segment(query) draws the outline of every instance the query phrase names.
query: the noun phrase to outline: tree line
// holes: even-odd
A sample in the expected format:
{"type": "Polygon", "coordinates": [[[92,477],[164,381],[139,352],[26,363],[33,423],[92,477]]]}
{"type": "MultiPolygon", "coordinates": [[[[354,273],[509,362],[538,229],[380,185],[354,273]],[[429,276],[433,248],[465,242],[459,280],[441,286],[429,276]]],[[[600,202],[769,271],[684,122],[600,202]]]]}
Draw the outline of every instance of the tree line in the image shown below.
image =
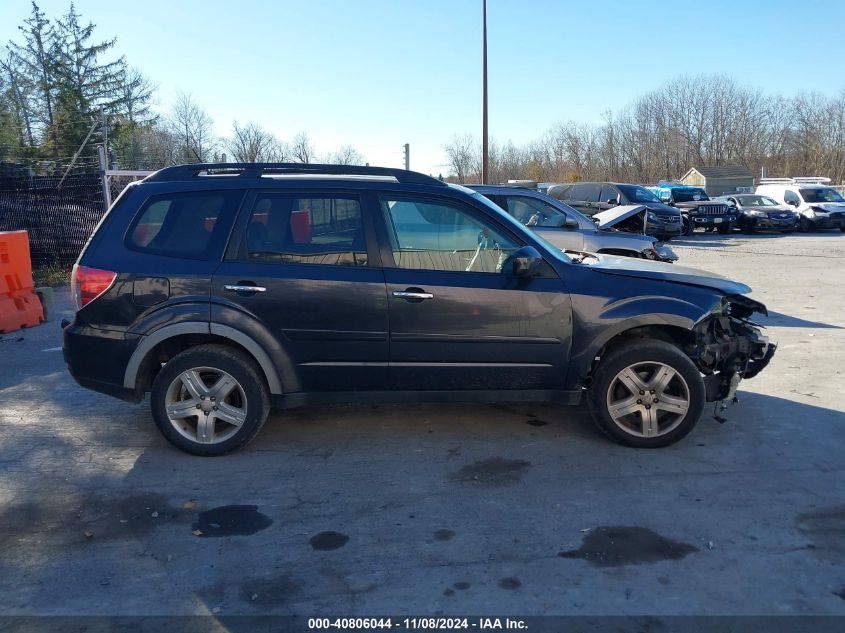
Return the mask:
{"type": "MultiPolygon", "coordinates": [[[[504,182],[510,179],[565,182],[584,180],[654,183],[661,179],[680,178],[691,167],[719,165],[743,165],[758,174],[764,166],[770,176],[828,176],[835,183],[845,182],[845,89],[830,97],[814,93],[788,97],[767,95],[723,75],[682,76],[641,97],[618,113],[604,112],[598,125],[570,122],[556,124],[536,140],[523,145],[492,142],[490,146],[490,182],[504,182]]],[[[480,182],[481,173],[481,144],[470,134],[455,134],[444,149],[452,177],[459,182],[480,182]]]]}
{"type": "Polygon", "coordinates": [[[217,138],[210,115],[190,94],[178,93],[168,113],[154,113],[153,104],[158,87],[144,74],[116,52],[117,38],[99,39],[95,24],[82,18],[72,1],[65,15],[50,19],[33,0],[29,17],[19,26],[20,35],[0,50],[0,164],[22,165],[46,173],[59,173],[73,162],[82,169],[98,167],[97,146],[107,144],[110,162],[127,169],[155,169],[172,164],[223,160],[242,162],[273,161],[315,162],[322,161],[361,165],[365,158],[352,146],[343,146],[327,154],[318,154],[306,132],[299,132],[287,143],[254,122],[234,122],[230,136],[217,138]]]}

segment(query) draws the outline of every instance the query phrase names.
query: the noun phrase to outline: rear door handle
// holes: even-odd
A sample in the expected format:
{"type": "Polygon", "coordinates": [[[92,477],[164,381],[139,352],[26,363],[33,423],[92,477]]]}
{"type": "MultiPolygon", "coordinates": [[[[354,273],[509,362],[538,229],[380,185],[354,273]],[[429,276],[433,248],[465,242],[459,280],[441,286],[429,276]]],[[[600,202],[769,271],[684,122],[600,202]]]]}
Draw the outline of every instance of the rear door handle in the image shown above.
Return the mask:
{"type": "Polygon", "coordinates": [[[393,291],[393,297],[400,298],[412,302],[417,302],[428,299],[434,299],[434,294],[426,292],[419,289],[412,289],[410,288],[404,291],[393,291]]]}

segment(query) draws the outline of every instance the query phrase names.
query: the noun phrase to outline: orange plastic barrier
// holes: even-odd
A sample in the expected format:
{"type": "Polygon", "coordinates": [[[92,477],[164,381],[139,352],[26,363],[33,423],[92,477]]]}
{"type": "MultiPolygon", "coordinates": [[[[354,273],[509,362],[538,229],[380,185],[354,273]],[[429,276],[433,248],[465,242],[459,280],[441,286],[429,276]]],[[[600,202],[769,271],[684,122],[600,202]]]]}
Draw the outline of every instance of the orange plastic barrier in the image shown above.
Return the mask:
{"type": "Polygon", "coordinates": [[[12,232],[0,232],[0,334],[40,324],[44,319],[43,308],[40,301],[34,291],[31,267],[28,235],[26,231],[16,231],[12,232]]]}

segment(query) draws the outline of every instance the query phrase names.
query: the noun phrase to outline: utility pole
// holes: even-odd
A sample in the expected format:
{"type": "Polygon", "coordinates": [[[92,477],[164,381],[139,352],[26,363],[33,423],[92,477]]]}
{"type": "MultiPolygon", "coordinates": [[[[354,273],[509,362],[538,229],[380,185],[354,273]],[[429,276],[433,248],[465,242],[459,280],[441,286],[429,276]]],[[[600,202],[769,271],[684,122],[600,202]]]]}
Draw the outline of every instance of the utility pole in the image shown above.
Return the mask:
{"type": "Polygon", "coordinates": [[[405,169],[408,170],[410,169],[410,148],[409,143],[405,143],[403,147],[404,149],[404,159],[405,169]]]}
{"type": "Polygon", "coordinates": [[[483,115],[482,138],[482,184],[487,184],[489,175],[488,135],[488,92],[487,69],[487,0],[482,0],[483,4],[483,115]]]}
{"type": "Polygon", "coordinates": [[[106,155],[108,158],[108,126],[105,112],[104,107],[100,108],[102,130],[103,138],[103,144],[106,155]]]}

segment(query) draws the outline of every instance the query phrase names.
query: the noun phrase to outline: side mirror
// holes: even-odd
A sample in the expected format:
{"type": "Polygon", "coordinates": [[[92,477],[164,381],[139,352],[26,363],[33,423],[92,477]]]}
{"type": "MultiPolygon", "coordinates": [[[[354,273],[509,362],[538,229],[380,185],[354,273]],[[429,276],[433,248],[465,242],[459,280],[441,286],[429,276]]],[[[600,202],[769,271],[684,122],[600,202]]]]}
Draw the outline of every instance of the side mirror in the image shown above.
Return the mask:
{"type": "Polygon", "coordinates": [[[664,194],[660,196],[660,201],[667,204],[671,202],[671,196],[667,194],[664,194]]]}
{"type": "Polygon", "coordinates": [[[564,228],[571,230],[577,229],[581,226],[575,218],[567,217],[564,224],[564,228]]]}
{"type": "Polygon", "coordinates": [[[799,205],[798,201],[794,200],[785,201],[787,202],[787,205],[788,204],[795,207],[798,207],[799,205]]]}
{"type": "Polygon", "coordinates": [[[502,271],[518,277],[531,277],[543,260],[540,254],[533,246],[523,246],[514,252],[505,263],[502,271]]]}
{"type": "Polygon", "coordinates": [[[606,202],[609,206],[610,205],[614,206],[618,204],[618,200],[613,198],[609,199],[607,199],[606,202]]]}

